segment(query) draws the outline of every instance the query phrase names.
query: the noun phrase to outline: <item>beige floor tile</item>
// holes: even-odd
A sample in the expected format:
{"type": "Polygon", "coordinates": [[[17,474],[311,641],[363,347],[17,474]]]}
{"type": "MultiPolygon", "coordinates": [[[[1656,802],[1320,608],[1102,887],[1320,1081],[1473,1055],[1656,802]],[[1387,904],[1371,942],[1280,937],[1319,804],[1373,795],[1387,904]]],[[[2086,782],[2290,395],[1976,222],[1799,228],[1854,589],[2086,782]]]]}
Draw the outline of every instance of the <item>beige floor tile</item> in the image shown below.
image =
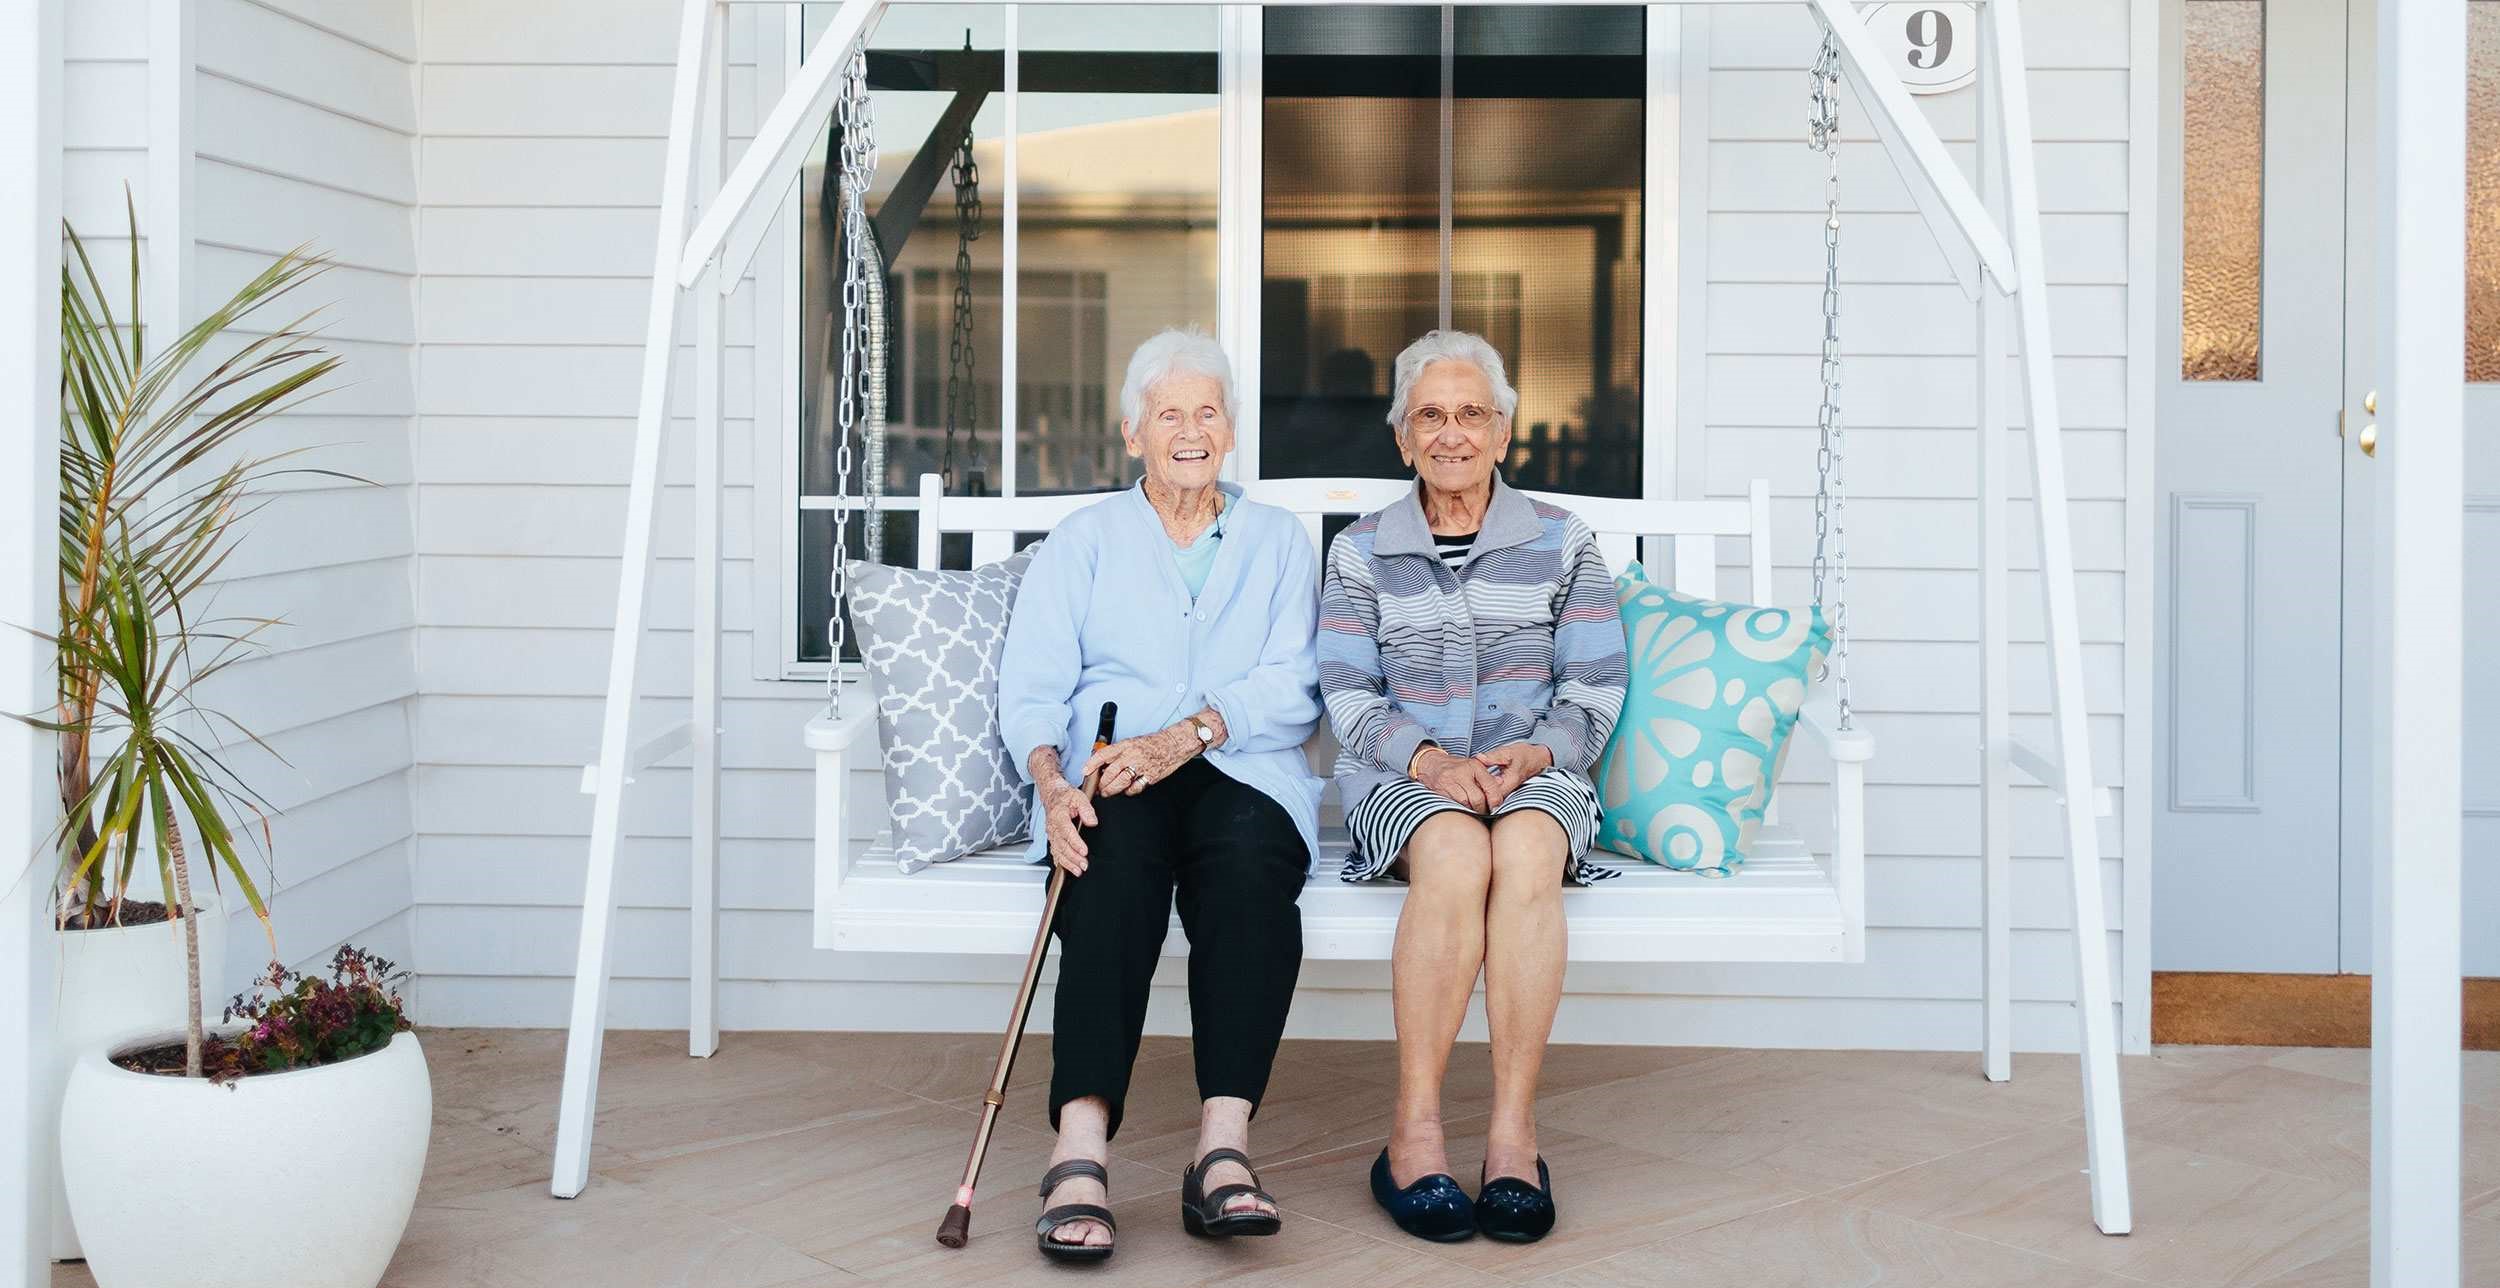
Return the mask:
{"type": "Polygon", "coordinates": [[[2466,1102],[2486,1108],[2500,1110],[2500,1051],[2470,1051],[2462,1053],[2463,1097],[2466,1102]]]}
{"type": "MultiPolygon", "coordinates": [[[[2369,1244],[2366,1236],[2332,1255],[2280,1277],[2266,1281],[2259,1288],[2370,1288],[2369,1244]]],[[[2467,1288],[2479,1288],[2500,1283],[2500,1225],[2468,1219],[2461,1227],[2459,1283],[2467,1288]]]]}
{"type": "Polygon", "coordinates": [[[2019,1105],[1996,1106],[1983,1096],[1927,1096],[1839,1072],[1828,1062],[1799,1059],[1796,1052],[1743,1052],[1552,1099],[1539,1107],[1539,1125],[1608,1140],[1771,1185],[1812,1192],[1835,1188],[2026,1130],[2038,1120],[2019,1105]]]}
{"type": "MultiPolygon", "coordinates": [[[[1387,1240],[1408,1243],[1431,1255],[1515,1281],[1528,1280],[1671,1235],[1724,1221],[1797,1198],[1798,1193],[1569,1132],[1541,1128],[1539,1143],[1553,1177],[1558,1213],[1556,1230],[1537,1244],[1519,1245],[1479,1239],[1449,1246],[1417,1242],[1397,1229],[1372,1198],[1368,1177],[1379,1147],[1371,1143],[1268,1169],[1262,1176],[1292,1219],[1313,1217],[1387,1240]]],[[[1476,1188],[1485,1145],[1481,1127],[1452,1131],[1449,1144],[1452,1171],[1471,1192],[1476,1188]]]]}
{"type": "Polygon", "coordinates": [[[2468,1198],[2464,1205],[2464,1213],[2467,1217],[2500,1223],[2500,1188],[2490,1192],[2468,1198]]]}
{"type": "MultiPolygon", "coordinates": [[[[433,1082],[437,1115],[469,1122],[539,1104],[553,1105],[560,1093],[565,1036],[561,1030],[428,1029],[417,1031],[433,1082]]],[[[602,1049],[610,1056],[635,1053],[659,1040],[661,1034],[618,1032],[607,1036],[602,1049]]]]}
{"type": "MultiPolygon", "coordinates": [[[[2128,1127],[2132,1137],[2328,1181],[2346,1188],[2367,1188],[2370,1163],[2368,1085],[2269,1063],[2249,1066],[2131,1106],[2128,1127]]],[[[2500,1186],[2500,1112],[2471,1105],[2463,1107],[2462,1172],[2468,1194],[2500,1186]]]]}
{"type": "Polygon", "coordinates": [[[1536,1282],[1539,1288],[1599,1288],[1672,1284],[1679,1288],[1830,1288],[1834,1285],[1897,1285],[1901,1288],[2122,1288],[2123,1281],[2089,1269],[1896,1216],[1821,1199],[1809,1199],[1643,1247],[1536,1282]]]}
{"type": "MultiPolygon", "coordinates": [[[[837,1043],[814,1049],[756,1040],[757,1035],[732,1035],[714,1056],[698,1060],[685,1055],[683,1034],[612,1034],[605,1049],[594,1130],[594,1169],[897,1110],[920,1102],[910,1093],[864,1078],[841,1059],[837,1043]]],[[[501,1107],[521,1097],[517,1088],[475,1120],[479,1125],[504,1131],[542,1150],[553,1148],[557,1093],[552,1083],[544,1096],[516,1108],[501,1107]]]]}
{"type": "Polygon", "coordinates": [[[2367,1230],[2367,1192],[2145,1141],[2133,1142],[2129,1153],[2134,1230],[2129,1236],[2104,1236],[2091,1225],[2081,1128],[2070,1125],[2046,1128],[1927,1163],[1844,1190],[1833,1197],[2102,1270],[2184,1288],[2254,1284],[2328,1255],[2367,1230]]]}
{"type": "Polygon", "coordinates": [[[82,1262],[53,1265],[50,1281],[51,1288],[94,1288],[95,1281],[82,1262]]]}
{"type": "Polygon", "coordinates": [[[539,1182],[420,1207],[383,1282],[389,1288],[576,1288],[586,1285],[632,1285],[636,1288],[775,1288],[821,1278],[828,1267],[763,1236],[701,1214],[672,1198],[611,1178],[597,1178],[579,1199],[553,1199],[539,1182]]]}
{"type": "MultiPolygon", "coordinates": [[[[761,1040],[777,1048],[827,1061],[838,1060],[858,1076],[938,1101],[978,1100],[987,1090],[999,1049],[999,1033],[973,1034],[844,1034],[782,1033],[739,1035],[739,1041],[761,1040]]],[[[1027,1034],[1019,1044],[1009,1083],[1011,1093],[1047,1087],[1050,1078],[1052,1038],[1049,1034],[1027,1034]]],[[[1141,1041],[1140,1064],[1188,1052],[1187,1039],[1150,1034],[1141,1041]]],[[[1033,1102],[1033,1096],[1011,1095],[1011,1101],[1033,1102]]]]}
{"type": "MultiPolygon", "coordinates": [[[[892,1113],[624,1166],[616,1174],[701,1212],[765,1235],[849,1272],[878,1272],[934,1246],[934,1231],[956,1188],[978,1116],[955,1108],[919,1102],[892,1113]]],[[[974,1208],[974,1236],[1029,1230],[1041,1206],[1032,1188],[1045,1169],[1051,1139],[1044,1133],[1004,1123],[994,1133],[984,1161],[982,1187],[974,1208]]],[[[1176,1191],[1177,1177],[1115,1157],[1109,1186],[1116,1201],[1176,1191]]]]}
{"type": "Polygon", "coordinates": [[[438,1118],[432,1132],[417,1202],[425,1204],[474,1193],[508,1188],[534,1179],[542,1183],[549,1179],[550,1155],[505,1132],[438,1118]]]}
{"type": "Polygon", "coordinates": [[[1073,1284],[1173,1288],[1195,1285],[1293,1285],[1297,1288],[1497,1288],[1501,1281],[1408,1248],[1315,1220],[1289,1216],[1281,1233],[1271,1237],[1204,1240],[1188,1236],[1179,1227],[1175,1197],[1165,1194],[1118,1200],[1112,1205],[1119,1223],[1116,1253],[1104,1264],[1062,1267],[1044,1261],[1035,1247],[1029,1219],[1022,1227],[978,1232],[966,1248],[949,1252],[924,1237],[908,1257],[876,1269],[874,1279],[974,1288],[981,1285],[1073,1284]]]}
{"type": "MultiPolygon", "coordinates": [[[[1718,1057],[1727,1053],[1717,1048],[1556,1044],[1548,1047],[1537,1086],[1540,1097],[1556,1096],[1718,1057]]],[[[1399,1052],[1394,1042],[1304,1041],[1286,1043],[1285,1054],[1306,1064],[1336,1070],[1349,1079],[1340,1085],[1351,1093],[1373,1095],[1386,1107],[1395,1093],[1399,1052]]],[[[1454,1118],[1485,1110],[1490,1104],[1492,1085],[1489,1045],[1467,1041],[1454,1046],[1444,1083],[1444,1116],[1454,1118]]]]}

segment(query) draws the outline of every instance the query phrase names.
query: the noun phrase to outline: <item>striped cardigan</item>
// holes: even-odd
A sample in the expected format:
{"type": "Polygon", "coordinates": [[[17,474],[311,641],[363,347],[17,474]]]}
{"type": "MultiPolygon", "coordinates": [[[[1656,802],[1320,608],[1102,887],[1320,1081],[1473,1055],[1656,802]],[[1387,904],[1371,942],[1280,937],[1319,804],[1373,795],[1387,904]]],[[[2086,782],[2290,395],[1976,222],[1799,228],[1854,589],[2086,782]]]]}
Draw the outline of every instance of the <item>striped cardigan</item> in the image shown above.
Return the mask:
{"type": "Polygon", "coordinates": [[[1323,577],[1317,643],[1322,694],[1341,749],[1334,771],[1342,804],[1350,812],[1375,786],[1402,778],[1417,748],[1427,741],[1464,756],[1525,740],[1551,751],[1556,769],[1586,783],[1620,712],[1629,683],[1614,584],[1591,527],[1567,510],[1537,502],[1508,487],[1497,474],[1479,536],[1459,572],[1441,563],[1416,493],[1347,527],[1331,545],[1323,577]]]}

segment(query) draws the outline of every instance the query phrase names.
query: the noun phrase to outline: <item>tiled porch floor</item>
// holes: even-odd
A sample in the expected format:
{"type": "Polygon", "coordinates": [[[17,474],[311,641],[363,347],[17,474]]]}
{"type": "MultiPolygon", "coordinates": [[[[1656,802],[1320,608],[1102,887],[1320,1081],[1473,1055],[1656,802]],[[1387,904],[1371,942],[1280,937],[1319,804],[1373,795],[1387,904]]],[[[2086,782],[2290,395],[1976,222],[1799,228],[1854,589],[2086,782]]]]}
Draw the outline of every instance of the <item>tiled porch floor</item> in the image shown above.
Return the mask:
{"type": "MultiPolygon", "coordinates": [[[[404,1288],[819,1287],[869,1278],[930,1285],[1056,1282],[1173,1285],[1227,1282],[1437,1288],[1500,1284],[1803,1288],[1874,1284],[2028,1288],[2367,1284],[2367,1052],[2182,1047],[2124,1061],[2137,1232],[2110,1239],[2089,1226],[2074,1060],[2025,1056],[2009,1085],[1985,1084],[1971,1055],[1557,1046],[1548,1064],[1540,1143],[1554,1166],[1562,1225],[1541,1245],[1428,1245],[1403,1237],[1370,1204],[1364,1173],[1377,1149],[1394,1050],[1386,1043],[1288,1042],[1253,1136],[1265,1178],[1289,1214],[1282,1236],[1210,1246],[1182,1234],[1172,1208],[1196,1122],[1190,1063],[1179,1040],[1149,1038],[1111,1173],[1121,1250],[1105,1267],[1065,1269],[1042,1264],[1031,1247],[1047,1039],[1029,1040],[987,1168],[970,1248],[940,1250],[931,1236],[961,1168],[996,1039],[967,1035],[731,1034],[711,1061],[687,1060],[679,1033],[615,1033],[608,1038],[593,1186],[570,1203],[545,1193],[563,1043],[558,1032],[429,1030],[421,1035],[435,1076],[436,1126],[421,1201],[386,1283],[404,1288]]],[[[2500,1286],[2500,1053],[2466,1056],[2464,1284],[2500,1286]]],[[[1456,1170],[1470,1174],[1488,1088],[1481,1046],[1456,1057],[1449,1103],[1456,1170]]],[[[91,1282],[81,1267],[62,1267],[55,1288],[91,1282]]]]}

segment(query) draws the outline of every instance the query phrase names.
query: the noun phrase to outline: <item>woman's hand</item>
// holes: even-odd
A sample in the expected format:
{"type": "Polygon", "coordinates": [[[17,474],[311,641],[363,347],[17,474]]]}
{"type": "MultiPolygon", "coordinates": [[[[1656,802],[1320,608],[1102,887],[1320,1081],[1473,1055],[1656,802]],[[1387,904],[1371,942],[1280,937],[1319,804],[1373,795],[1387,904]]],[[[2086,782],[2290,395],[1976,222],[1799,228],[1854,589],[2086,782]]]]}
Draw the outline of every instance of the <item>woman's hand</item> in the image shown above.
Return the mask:
{"type": "Polygon", "coordinates": [[[1495,774],[1496,788],[1488,807],[1496,805],[1511,792],[1554,763],[1550,749],[1539,743],[1520,741],[1481,753],[1470,758],[1495,774]]]}
{"type": "Polygon", "coordinates": [[[1413,775],[1419,783],[1476,813],[1488,813],[1499,801],[1505,789],[1484,763],[1474,758],[1457,756],[1436,746],[1427,746],[1418,754],[1413,775]]]}
{"type": "Polygon", "coordinates": [[[1198,752],[1199,744],[1194,731],[1184,724],[1149,734],[1118,741],[1093,752],[1080,772],[1103,795],[1136,795],[1150,785],[1168,777],[1198,752]]]}
{"type": "Polygon", "coordinates": [[[1087,869],[1089,852],[1080,834],[1080,828],[1097,825],[1099,821],[1087,790],[1067,783],[1055,774],[1039,782],[1038,805],[1048,838],[1051,860],[1071,877],[1081,877],[1087,869]]]}

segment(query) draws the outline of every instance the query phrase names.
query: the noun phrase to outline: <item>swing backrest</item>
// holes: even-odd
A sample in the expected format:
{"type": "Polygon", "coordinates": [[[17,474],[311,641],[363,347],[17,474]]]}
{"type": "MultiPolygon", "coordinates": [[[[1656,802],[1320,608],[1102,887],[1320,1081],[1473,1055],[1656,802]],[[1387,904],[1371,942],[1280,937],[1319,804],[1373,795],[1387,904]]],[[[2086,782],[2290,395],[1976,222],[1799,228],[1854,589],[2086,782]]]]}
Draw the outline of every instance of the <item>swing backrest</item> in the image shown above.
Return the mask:
{"type": "MultiPolygon", "coordinates": [[[[1656,501],[1529,491],[1528,496],[1574,511],[1596,531],[1611,568],[1619,572],[1638,555],[1651,578],[1689,595],[1717,598],[1721,538],[1746,538],[1752,603],[1774,602],[1769,538],[1770,498],[1767,480],[1754,480],[1745,499],[1656,501]]],[[[920,476],[916,564],[923,569],[939,569],[944,535],[968,534],[975,567],[1012,555],[1019,534],[1046,533],[1068,515],[1103,498],[1104,493],[1008,498],[946,496],[939,474],[920,476]]],[[[1248,481],[1242,485],[1246,498],[1294,512],[1317,549],[1328,517],[1359,517],[1393,504],[1413,485],[1405,480],[1354,478],[1298,478],[1248,481]]]]}

